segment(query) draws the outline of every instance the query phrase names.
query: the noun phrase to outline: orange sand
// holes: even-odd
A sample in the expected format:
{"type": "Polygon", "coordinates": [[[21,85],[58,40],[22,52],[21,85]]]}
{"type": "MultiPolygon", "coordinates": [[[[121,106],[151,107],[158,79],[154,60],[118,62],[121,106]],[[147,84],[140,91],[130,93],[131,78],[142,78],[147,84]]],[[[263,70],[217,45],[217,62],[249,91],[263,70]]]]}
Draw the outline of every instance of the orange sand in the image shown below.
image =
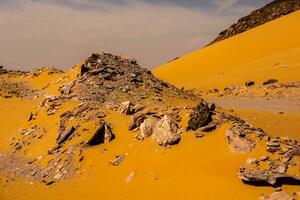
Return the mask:
{"type": "Polygon", "coordinates": [[[272,78],[276,78],[282,81],[300,81],[300,28],[299,24],[300,16],[300,11],[298,11],[246,32],[210,46],[194,52],[172,62],[161,66],[153,70],[154,74],[163,79],[180,87],[203,89],[212,88],[223,88],[226,86],[237,84],[244,84],[244,82],[251,80],[258,82],[262,82],[267,79],[272,78]]]}

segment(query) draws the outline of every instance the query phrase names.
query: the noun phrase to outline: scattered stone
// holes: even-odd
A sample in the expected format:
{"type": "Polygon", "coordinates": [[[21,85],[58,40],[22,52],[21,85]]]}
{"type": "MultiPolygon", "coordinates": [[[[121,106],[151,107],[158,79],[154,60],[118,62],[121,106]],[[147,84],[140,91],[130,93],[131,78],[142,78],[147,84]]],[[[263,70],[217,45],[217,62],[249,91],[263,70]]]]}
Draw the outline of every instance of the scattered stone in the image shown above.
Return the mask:
{"type": "Polygon", "coordinates": [[[51,185],[55,183],[55,181],[48,181],[50,182],[46,182],[46,184],[47,186],[51,185]]]}
{"type": "Polygon", "coordinates": [[[63,175],[64,174],[59,173],[57,174],[53,177],[53,178],[57,180],[61,179],[63,175]]]}
{"type": "Polygon", "coordinates": [[[85,157],[83,156],[82,155],[79,159],[79,162],[82,162],[83,161],[85,157]]]}
{"type": "Polygon", "coordinates": [[[211,123],[207,125],[198,129],[199,131],[206,132],[210,132],[216,129],[217,125],[213,123],[211,123]]]}
{"type": "Polygon", "coordinates": [[[15,150],[19,150],[22,149],[22,145],[21,144],[17,142],[15,145],[15,150]]]}
{"type": "Polygon", "coordinates": [[[274,191],[278,192],[282,191],[282,188],[280,187],[275,187],[274,191]]]}
{"type": "Polygon", "coordinates": [[[267,161],[269,158],[270,157],[266,155],[262,155],[264,156],[261,156],[260,161],[267,161]]]}
{"type": "Polygon", "coordinates": [[[127,183],[132,181],[133,180],[135,176],[135,172],[134,171],[132,172],[127,176],[126,181],[127,183]]]}
{"type": "Polygon", "coordinates": [[[180,141],[181,137],[178,130],[179,130],[177,123],[171,117],[167,115],[165,115],[157,124],[154,129],[154,133],[152,135],[152,139],[160,145],[163,146],[171,145],[176,144],[180,141]]]}
{"type": "Polygon", "coordinates": [[[64,168],[64,165],[63,164],[59,164],[57,167],[58,170],[60,170],[64,168]]]}
{"type": "Polygon", "coordinates": [[[33,120],[33,113],[30,113],[28,117],[27,121],[29,121],[33,120]]]}
{"type": "Polygon", "coordinates": [[[118,157],[117,155],[115,159],[110,161],[110,163],[114,166],[119,166],[124,159],[125,159],[125,155],[118,155],[118,157]]]}
{"type": "Polygon", "coordinates": [[[49,149],[48,151],[48,155],[49,153],[50,155],[55,153],[58,152],[61,147],[62,146],[58,145],[54,147],[49,149]]]}
{"type": "Polygon", "coordinates": [[[254,164],[258,164],[259,161],[257,159],[253,158],[248,158],[250,159],[247,159],[246,163],[252,165],[254,164]]]}
{"type": "Polygon", "coordinates": [[[205,136],[203,133],[196,132],[195,135],[196,138],[201,138],[205,136]]]}

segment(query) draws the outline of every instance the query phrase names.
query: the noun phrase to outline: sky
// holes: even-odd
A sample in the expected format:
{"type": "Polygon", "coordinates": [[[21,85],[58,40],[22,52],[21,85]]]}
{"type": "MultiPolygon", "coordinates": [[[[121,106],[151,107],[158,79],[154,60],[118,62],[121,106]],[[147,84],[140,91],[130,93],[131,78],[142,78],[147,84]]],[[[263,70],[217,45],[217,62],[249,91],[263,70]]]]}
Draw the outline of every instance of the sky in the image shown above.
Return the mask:
{"type": "Polygon", "coordinates": [[[253,10],[261,7],[271,0],[0,0],[0,64],[9,69],[29,70],[48,66],[52,66],[63,69],[67,69],[75,65],[87,57],[93,52],[103,51],[135,57],[141,66],[151,69],[175,58],[201,48],[217,37],[218,33],[225,29],[239,18],[248,14],[253,10]]]}

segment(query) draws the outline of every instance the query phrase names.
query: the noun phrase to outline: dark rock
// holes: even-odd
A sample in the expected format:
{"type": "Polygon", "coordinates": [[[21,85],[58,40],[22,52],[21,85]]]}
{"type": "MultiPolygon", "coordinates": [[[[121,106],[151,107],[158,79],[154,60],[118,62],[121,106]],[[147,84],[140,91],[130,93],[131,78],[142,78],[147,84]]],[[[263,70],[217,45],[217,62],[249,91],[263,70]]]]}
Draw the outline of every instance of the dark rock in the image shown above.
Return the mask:
{"type": "Polygon", "coordinates": [[[264,80],[263,85],[267,85],[275,83],[279,82],[278,81],[277,79],[269,79],[265,81],[264,80]]]}
{"type": "Polygon", "coordinates": [[[98,145],[103,143],[107,143],[113,140],[115,136],[114,135],[112,132],[110,125],[103,121],[101,121],[98,129],[94,135],[92,137],[87,143],[88,146],[93,146],[98,145]]]}
{"type": "Polygon", "coordinates": [[[30,113],[28,117],[27,121],[29,121],[33,120],[33,113],[30,113]]]}
{"type": "Polygon", "coordinates": [[[247,81],[249,82],[245,82],[245,86],[248,87],[252,86],[256,83],[253,81],[247,81]]]}
{"type": "Polygon", "coordinates": [[[203,100],[201,100],[197,106],[193,108],[191,115],[190,113],[190,118],[188,122],[188,125],[187,130],[196,130],[202,127],[207,125],[211,122],[212,118],[211,119],[212,114],[211,111],[212,111],[208,104],[208,103],[203,100]]]}
{"type": "Polygon", "coordinates": [[[22,145],[21,144],[17,142],[15,145],[15,150],[19,150],[22,149],[22,145]]]}

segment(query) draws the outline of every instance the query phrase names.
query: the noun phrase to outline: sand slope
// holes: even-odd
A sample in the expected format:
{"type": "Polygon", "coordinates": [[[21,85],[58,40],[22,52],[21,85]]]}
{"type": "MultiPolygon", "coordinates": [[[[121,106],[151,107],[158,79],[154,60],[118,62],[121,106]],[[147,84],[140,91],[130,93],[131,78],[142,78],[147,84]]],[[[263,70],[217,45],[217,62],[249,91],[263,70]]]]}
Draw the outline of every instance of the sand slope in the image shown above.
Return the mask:
{"type": "Polygon", "coordinates": [[[165,64],[154,69],[153,73],[157,76],[180,87],[193,88],[218,88],[234,84],[242,84],[246,81],[251,80],[261,82],[269,78],[276,78],[282,81],[295,81],[300,79],[300,25],[299,27],[300,11],[296,12],[231,38],[208,47],[204,48],[182,57],[172,62],[165,64]]]}

